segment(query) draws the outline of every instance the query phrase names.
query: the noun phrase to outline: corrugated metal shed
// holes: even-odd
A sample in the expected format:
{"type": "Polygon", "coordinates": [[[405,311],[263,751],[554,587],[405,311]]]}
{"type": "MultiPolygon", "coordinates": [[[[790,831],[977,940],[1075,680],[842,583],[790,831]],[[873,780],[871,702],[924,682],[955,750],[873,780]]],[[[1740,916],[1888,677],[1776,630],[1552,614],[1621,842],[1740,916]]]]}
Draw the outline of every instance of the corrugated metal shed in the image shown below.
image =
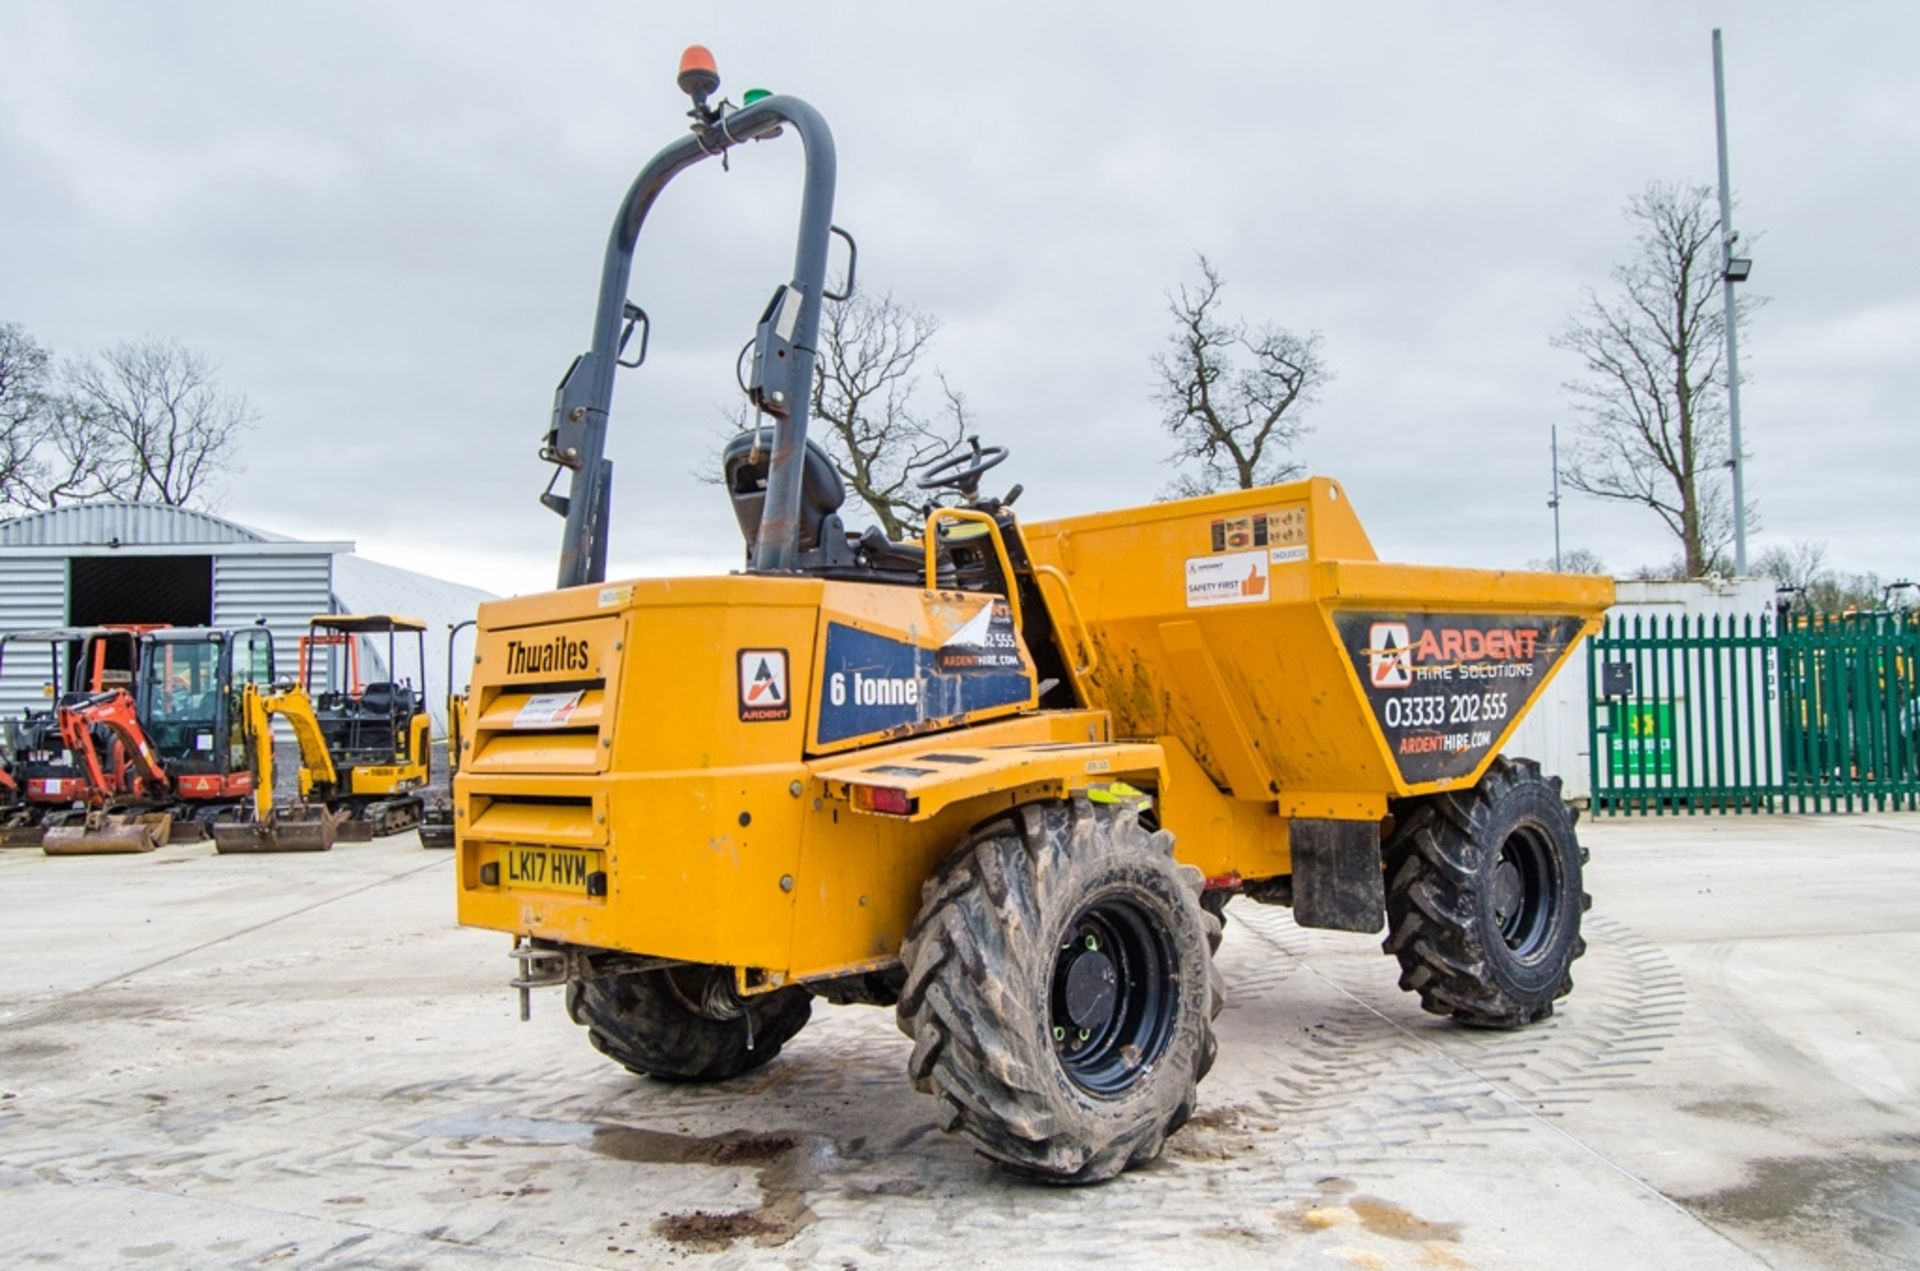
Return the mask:
{"type": "Polygon", "coordinates": [[[0,547],[45,547],[98,546],[112,548],[132,546],[293,542],[287,538],[237,524],[205,512],[160,504],[117,502],[102,502],[67,506],[17,517],[0,523],[0,547]]]}
{"type": "MultiPolygon", "coordinates": [[[[263,617],[273,632],[280,671],[290,674],[296,666],[297,648],[309,617],[332,608],[333,560],[353,550],[351,541],[299,541],[194,510],[157,504],[103,502],[57,508],[0,522],[0,631],[63,625],[70,621],[70,561],[85,557],[193,556],[212,560],[212,621],[219,625],[245,625],[263,617]]],[[[44,671],[35,663],[0,667],[0,712],[11,715],[39,698],[44,671]]]]}
{"type": "MultiPolygon", "coordinates": [[[[424,678],[436,737],[444,736],[448,627],[471,617],[490,593],[352,555],[354,545],[347,541],[300,541],[196,510],[152,504],[105,502],[52,509],[0,522],[0,632],[63,626],[70,622],[70,562],[77,557],[189,556],[211,558],[213,625],[244,627],[262,619],[273,633],[278,673],[297,674],[299,642],[312,616],[328,612],[395,613],[421,618],[428,624],[424,678]]],[[[0,666],[0,711],[9,717],[40,697],[49,662],[44,648],[21,648],[0,666]]],[[[385,640],[363,650],[363,669],[385,662],[385,640]]],[[[410,649],[395,669],[399,677],[420,682],[410,649]]],[[[471,635],[462,635],[462,679],[471,653],[471,635]]],[[[394,672],[382,671],[365,678],[393,678],[394,672]]]]}
{"type": "Polygon", "coordinates": [[[332,567],[341,557],[320,554],[291,556],[222,555],[214,558],[214,626],[247,626],[264,618],[273,635],[277,674],[288,677],[297,673],[298,643],[307,630],[309,618],[332,609],[332,567]]]}
{"type": "MultiPolygon", "coordinates": [[[[57,627],[65,623],[67,574],[65,560],[58,557],[19,557],[0,552],[0,632],[57,627]]],[[[16,646],[0,663],[0,710],[9,718],[28,703],[42,701],[42,687],[47,681],[51,664],[45,647],[16,646]]]]}

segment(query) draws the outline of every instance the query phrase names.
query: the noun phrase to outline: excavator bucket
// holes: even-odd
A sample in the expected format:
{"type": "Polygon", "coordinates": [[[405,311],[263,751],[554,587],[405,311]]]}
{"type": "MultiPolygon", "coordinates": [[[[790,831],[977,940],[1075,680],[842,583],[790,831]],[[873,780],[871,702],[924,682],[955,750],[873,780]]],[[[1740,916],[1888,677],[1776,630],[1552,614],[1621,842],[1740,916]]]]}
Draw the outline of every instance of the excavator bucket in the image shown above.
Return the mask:
{"type": "Polygon", "coordinates": [[[29,823],[0,826],[0,849],[9,848],[36,848],[42,846],[45,833],[45,826],[29,823]]]}
{"type": "Polygon", "coordinates": [[[174,820],[170,833],[170,844],[193,844],[205,841],[208,835],[205,823],[197,818],[180,818],[174,820]]]}
{"type": "Polygon", "coordinates": [[[172,814],[168,812],[133,814],[112,814],[92,811],[81,821],[50,827],[45,832],[43,851],[49,856],[64,856],[145,853],[167,845],[171,837],[172,814]]]}
{"type": "Polygon", "coordinates": [[[436,804],[427,809],[419,824],[419,837],[423,848],[451,848],[455,846],[455,830],[450,805],[436,804]]]}
{"type": "Polygon", "coordinates": [[[334,812],[319,804],[298,804],[274,809],[267,822],[218,823],[211,827],[216,849],[220,854],[325,851],[333,846],[345,814],[334,812]]]}
{"type": "Polygon", "coordinates": [[[371,842],[375,837],[376,825],[373,820],[365,818],[356,818],[348,815],[338,823],[337,840],[343,842],[371,842]]]}

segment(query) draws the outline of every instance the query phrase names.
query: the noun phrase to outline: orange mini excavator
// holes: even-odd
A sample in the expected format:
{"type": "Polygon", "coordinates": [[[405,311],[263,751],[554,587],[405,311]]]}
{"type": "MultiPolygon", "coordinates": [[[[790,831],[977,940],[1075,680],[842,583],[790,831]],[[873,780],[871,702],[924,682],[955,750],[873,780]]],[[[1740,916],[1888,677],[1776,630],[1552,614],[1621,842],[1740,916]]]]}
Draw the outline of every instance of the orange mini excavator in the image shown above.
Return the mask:
{"type": "Polygon", "coordinates": [[[76,758],[83,772],[82,812],[46,829],[42,848],[49,855],[123,854],[150,851],[168,843],[172,820],[169,776],[141,727],[133,697],[121,688],[82,696],[73,694],[56,708],[63,747],[76,758]]]}

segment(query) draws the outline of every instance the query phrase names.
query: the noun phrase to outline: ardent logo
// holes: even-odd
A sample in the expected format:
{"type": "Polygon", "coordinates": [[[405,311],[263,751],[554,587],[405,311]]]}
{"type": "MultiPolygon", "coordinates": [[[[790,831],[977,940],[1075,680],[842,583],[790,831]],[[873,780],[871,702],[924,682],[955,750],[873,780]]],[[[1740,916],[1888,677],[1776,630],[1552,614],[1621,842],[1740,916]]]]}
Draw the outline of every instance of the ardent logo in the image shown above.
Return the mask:
{"type": "Polygon", "coordinates": [[[792,712],[787,655],[785,649],[740,649],[738,653],[738,697],[739,719],[744,722],[770,722],[790,719],[792,712]]]}
{"type": "Polygon", "coordinates": [[[1377,622],[1372,624],[1369,637],[1369,665],[1371,685],[1376,688],[1405,688],[1412,684],[1412,673],[1408,650],[1410,639],[1409,625],[1404,622],[1377,622]]]}
{"type": "Polygon", "coordinates": [[[1482,630],[1470,627],[1446,627],[1424,630],[1414,646],[1413,655],[1417,663],[1525,662],[1535,657],[1540,632],[1535,628],[1492,629],[1482,630]]]}
{"type": "Polygon", "coordinates": [[[506,673],[510,675],[535,674],[591,670],[591,647],[588,641],[560,635],[539,644],[529,644],[516,640],[508,640],[506,673]]]}

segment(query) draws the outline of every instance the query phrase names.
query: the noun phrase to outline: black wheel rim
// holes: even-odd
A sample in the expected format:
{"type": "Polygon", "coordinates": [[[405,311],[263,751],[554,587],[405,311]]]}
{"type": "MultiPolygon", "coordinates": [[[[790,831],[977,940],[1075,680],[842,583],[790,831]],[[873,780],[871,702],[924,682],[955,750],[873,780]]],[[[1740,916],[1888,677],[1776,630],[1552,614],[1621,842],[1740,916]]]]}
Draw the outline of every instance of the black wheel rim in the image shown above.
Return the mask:
{"type": "Polygon", "coordinates": [[[1176,963],[1168,932],[1138,904],[1121,896],[1093,899],[1078,912],[1058,942],[1049,986],[1050,1026],[1056,1055],[1071,1081],[1094,1094],[1113,1095],[1126,1091],[1160,1059],[1170,1039],[1178,1005],[1176,963]]]}
{"type": "Polygon", "coordinates": [[[1506,947],[1523,961],[1539,954],[1550,942],[1554,923],[1558,880],[1552,849],[1544,833],[1533,827],[1520,827],[1507,837],[1494,864],[1492,892],[1494,918],[1506,947]]]}

